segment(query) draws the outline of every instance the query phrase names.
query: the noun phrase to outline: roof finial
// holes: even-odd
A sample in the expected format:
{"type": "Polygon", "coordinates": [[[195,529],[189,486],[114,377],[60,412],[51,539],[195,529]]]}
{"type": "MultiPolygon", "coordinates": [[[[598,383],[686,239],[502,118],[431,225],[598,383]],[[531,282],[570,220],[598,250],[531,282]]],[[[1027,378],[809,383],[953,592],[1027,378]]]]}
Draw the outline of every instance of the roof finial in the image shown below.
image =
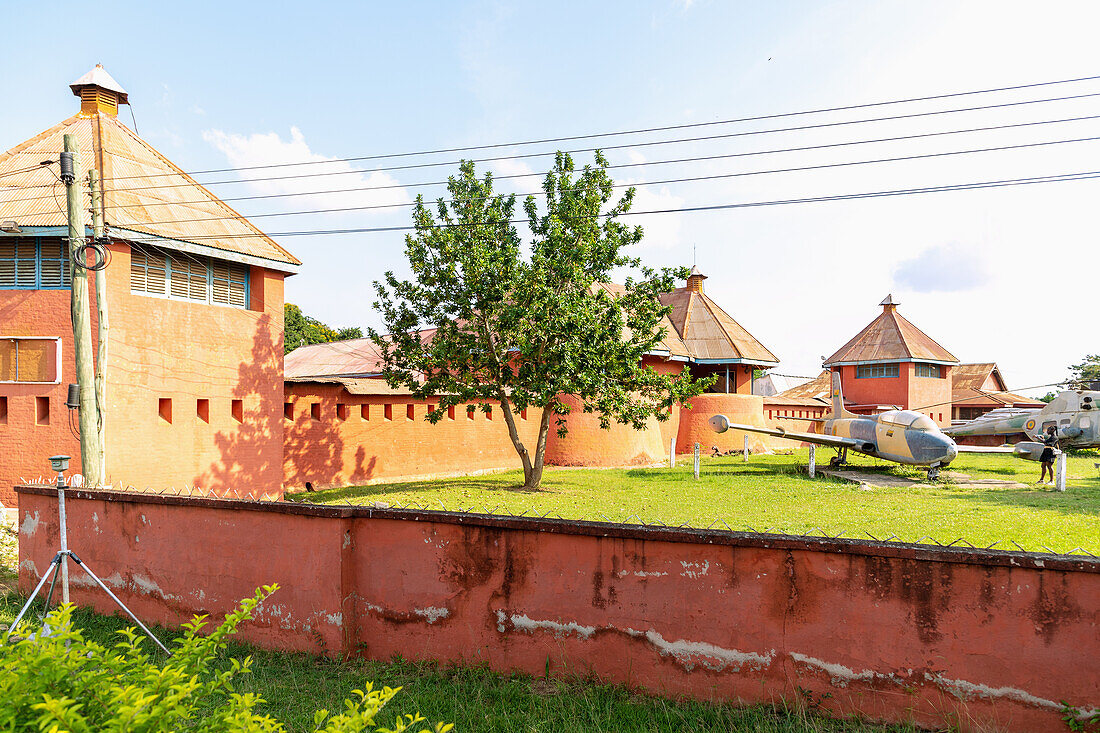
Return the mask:
{"type": "Polygon", "coordinates": [[[101,112],[113,116],[117,116],[119,104],[128,104],[128,94],[106,71],[101,65],[97,64],[92,70],[70,85],[73,94],[81,98],[81,114],[90,116],[101,112]]]}
{"type": "Polygon", "coordinates": [[[896,310],[898,303],[892,298],[892,294],[888,294],[879,305],[883,306],[884,312],[896,310]]]}
{"type": "Polygon", "coordinates": [[[687,279],[687,289],[691,292],[703,293],[703,281],[708,278],[697,268],[694,264],[687,279]]]}

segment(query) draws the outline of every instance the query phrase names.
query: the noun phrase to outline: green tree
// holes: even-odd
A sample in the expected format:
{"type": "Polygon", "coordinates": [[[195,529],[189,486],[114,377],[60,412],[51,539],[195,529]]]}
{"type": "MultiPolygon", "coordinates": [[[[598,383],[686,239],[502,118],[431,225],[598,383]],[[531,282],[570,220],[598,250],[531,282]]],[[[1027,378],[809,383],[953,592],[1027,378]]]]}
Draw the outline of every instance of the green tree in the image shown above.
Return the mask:
{"type": "Polygon", "coordinates": [[[1070,366],[1071,376],[1071,387],[1079,389],[1087,389],[1092,382],[1100,381],[1100,354],[1093,354],[1085,356],[1081,363],[1070,366]]]}
{"type": "Polygon", "coordinates": [[[642,227],[629,227],[619,220],[633,202],[633,187],[609,208],[613,190],[606,159],[597,151],[594,164],[577,173],[570,155],[559,153],[543,185],[547,210],[541,215],[532,196],[523,203],[533,239],[526,254],[514,224],[515,195],[494,195],[492,174],[477,178],[473,162],[464,161],[448,184],[449,202],[440,197],[433,213],[419,196],[413,213],[415,233],[406,237],[406,253],[413,277],[404,281],[388,271],[383,282],[375,282],[378,309],[389,335],[368,331],[381,350],[385,376],[390,385],[407,387],[419,398],[439,397],[427,420],[438,423],[449,407],[477,401],[487,413],[496,401],[523,467],[525,489],[540,487],[547,439],[552,419],[560,436],[567,433],[565,417],[571,411],[560,395],[579,397],[583,411],[595,413],[605,430],[613,420],[642,430],[650,417],[667,420],[671,406],[699,393],[706,385],[691,378],[686,369],[676,375],[665,375],[643,366],[642,357],[662,340],[661,319],[668,311],[658,300],[686,270],[654,272],[622,251],[642,241],[642,227]],[[521,441],[515,415],[531,406],[543,410],[534,453],[521,441]],[[622,287],[607,285],[618,268],[637,268],[643,275],[622,287]],[[436,329],[430,338],[423,338],[423,329],[436,329]]]}
{"type": "Polygon", "coordinates": [[[299,306],[289,303],[284,303],[284,353],[288,353],[301,346],[363,337],[362,330],[358,327],[350,327],[339,329],[334,329],[316,319],[304,314],[299,306]]]}

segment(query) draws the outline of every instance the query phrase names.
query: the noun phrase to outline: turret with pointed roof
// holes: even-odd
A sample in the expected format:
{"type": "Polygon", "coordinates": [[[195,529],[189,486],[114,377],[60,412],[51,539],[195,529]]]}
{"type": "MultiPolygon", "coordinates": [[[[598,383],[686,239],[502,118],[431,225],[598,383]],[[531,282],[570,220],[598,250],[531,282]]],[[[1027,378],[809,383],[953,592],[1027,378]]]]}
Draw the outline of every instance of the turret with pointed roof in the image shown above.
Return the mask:
{"type": "Polygon", "coordinates": [[[896,408],[913,409],[923,412],[942,425],[950,424],[951,415],[952,369],[959,361],[955,356],[898,312],[898,303],[890,294],[879,303],[882,313],[827,359],[822,365],[831,371],[840,372],[845,397],[854,412],[867,413],[896,408]]]}
{"type": "Polygon", "coordinates": [[[106,269],[95,278],[94,297],[109,319],[107,348],[96,356],[104,378],[103,394],[106,474],[108,482],[152,487],[281,494],[283,423],[283,289],[285,276],[299,268],[297,259],[158,152],[118,119],[118,105],[130,103],[127,91],[99,65],[69,86],[81,104],[77,113],[0,155],[0,408],[0,503],[14,502],[10,489],[24,476],[37,476],[49,454],[66,453],[80,466],[80,444],[71,432],[64,408],[68,383],[76,381],[70,311],[70,260],[65,195],[56,173],[65,135],[74,135],[78,150],[75,186],[83,206],[90,205],[87,172],[95,168],[102,184],[101,210],[105,224],[106,269]]]}
{"type": "Polygon", "coordinates": [[[115,238],[264,266],[284,272],[295,272],[301,262],[174,164],[117,119],[118,104],[128,104],[128,93],[99,65],[69,86],[81,100],[80,112],[0,155],[0,218],[33,233],[36,228],[66,226],[65,212],[57,206],[51,192],[56,182],[54,166],[36,164],[57,160],[65,134],[76,136],[82,173],[95,166],[102,182],[104,223],[115,238]]]}
{"type": "Polygon", "coordinates": [[[882,313],[825,361],[824,366],[832,366],[901,361],[918,361],[941,364],[956,364],[959,360],[934,340],[897,312],[898,302],[889,294],[879,304],[883,309],[882,313]]]}

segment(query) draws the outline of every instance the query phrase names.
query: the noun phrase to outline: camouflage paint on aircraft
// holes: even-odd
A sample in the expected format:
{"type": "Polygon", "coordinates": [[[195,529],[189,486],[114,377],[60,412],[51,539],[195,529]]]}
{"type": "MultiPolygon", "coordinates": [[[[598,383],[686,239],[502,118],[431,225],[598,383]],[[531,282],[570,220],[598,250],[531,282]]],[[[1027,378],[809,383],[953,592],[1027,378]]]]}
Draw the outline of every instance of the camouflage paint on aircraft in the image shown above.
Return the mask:
{"type": "Polygon", "coordinates": [[[839,462],[843,462],[848,450],[907,465],[929,466],[929,478],[934,478],[939,469],[947,465],[957,456],[958,450],[952,438],[943,433],[932,419],[922,414],[905,410],[895,410],[871,416],[855,415],[844,408],[839,374],[834,372],[832,387],[832,408],[823,419],[814,421],[822,425],[821,433],[794,432],[781,428],[772,429],[731,423],[724,415],[717,415],[708,420],[713,429],[719,433],[733,429],[833,447],[840,451],[839,462]]]}
{"type": "Polygon", "coordinates": [[[1100,392],[1082,390],[1062,392],[1051,402],[1042,408],[1005,418],[977,419],[948,429],[944,432],[955,437],[998,435],[1026,434],[1032,441],[1018,443],[1014,449],[1016,455],[1029,460],[1038,460],[1045,446],[1041,442],[1053,427],[1057,446],[1063,449],[1080,449],[1100,447],[1100,392]]]}

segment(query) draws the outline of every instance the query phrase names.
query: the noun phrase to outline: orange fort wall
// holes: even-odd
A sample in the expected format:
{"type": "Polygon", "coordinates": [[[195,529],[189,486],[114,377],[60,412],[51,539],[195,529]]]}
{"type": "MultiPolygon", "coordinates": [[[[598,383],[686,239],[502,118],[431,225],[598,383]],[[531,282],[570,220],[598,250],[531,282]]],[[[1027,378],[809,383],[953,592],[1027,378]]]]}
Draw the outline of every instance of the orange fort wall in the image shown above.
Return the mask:
{"type": "MultiPolygon", "coordinates": [[[[913,724],[930,729],[1064,731],[1062,701],[1083,710],[1096,708],[1100,674],[1100,559],[887,543],[401,510],[201,499],[76,490],[68,494],[70,543],[140,618],[150,623],[177,624],[199,612],[218,618],[259,585],[278,581],[281,588],[240,631],[242,639],[277,648],[386,659],[398,655],[536,674],[578,670],[657,694],[751,704],[815,700],[831,715],[913,724]]],[[[56,551],[57,507],[55,491],[20,487],[20,590],[28,593],[56,551]]],[[[72,569],[73,600],[105,612],[117,610],[107,596],[72,569]]]]}
{"type": "MultiPolygon", "coordinates": [[[[288,382],[281,416],[286,430],[283,459],[283,478],[285,489],[301,489],[308,483],[314,488],[367,484],[385,480],[431,478],[476,473],[484,471],[521,468],[520,459],[510,439],[499,405],[488,416],[479,408],[471,412],[459,405],[433,425],[425,419],[431,400],[417,400],[408,395],[351,395],[339,384],[288,382]]],[[[533,409],[516,416],[521,439],[533,456],[542,412],[533,409]]]]}
{"type": "Polygon", "coordinates": [[[581,401],[572,395],[561,395],[562,402],[570,406],[573,410],[566,418],[569,433],[563,438],[558,437],[552,417],[545,458],[548,464],[564,466],[611,466],[648,465],[668,459],[669,443],[665,441],[665,435],[671,436],[671,432],[654,418],[650,418],[645,429],[639,431],[628,425],[619,424],[612,420],[610,428],[605,430],[600,427],[599,418],[595,413],[584,413],[581,401]]]}
{"type": "MultiPolygon", "coordinates": [[[[283,435],[282,394],[283,274],[253,266],[251,272],[249,309],[235,308],[139,295],[130,292],[130,246],[114,242],[108,275],[109,350],[106,366],[106,443],[108,484],[158,489],[196,487],[206,491],[244,491],[277,493],[281,491],[283,435]]],[[[80,453],[65,403],[68,382],[76,382],[68,290],[0,290],[0,337],[60,336],[63,348],[60,385],[0,384],[0,487],[9,487],[27,478],[49,475],[47,457],[61,452],[72,456],[73,472],[80,472],[80,453]],[[35,417],[39,398],[48,402],[48,425],[35,417]]],[[[0,488],[0,502],[12,504],[11,488],[0,488]]],[[[92,334],[95,343],[94,286],[92,292],[92,334]]]]}
{"type": "MultiPolygon", "coordinates": [[[[748,434],[750,451],[761,452],[769,446],[766,436],[734,430],[719,434],[714,432],[708,421],[713,415],[724,414],[731,422],[764,427],[763,410],[763,397],[744,394],[705,393],[690,399],[691,409],[681,408],[677,447],[679,453],[693,452],[695,443],[699,442],[702,455],[709,454],[714,446],[722,452],[731,450],[742,451],[744,447],[744,437],[748,434]]],[[[794,447],[794,442],[780,447],[794,447]]]]}

